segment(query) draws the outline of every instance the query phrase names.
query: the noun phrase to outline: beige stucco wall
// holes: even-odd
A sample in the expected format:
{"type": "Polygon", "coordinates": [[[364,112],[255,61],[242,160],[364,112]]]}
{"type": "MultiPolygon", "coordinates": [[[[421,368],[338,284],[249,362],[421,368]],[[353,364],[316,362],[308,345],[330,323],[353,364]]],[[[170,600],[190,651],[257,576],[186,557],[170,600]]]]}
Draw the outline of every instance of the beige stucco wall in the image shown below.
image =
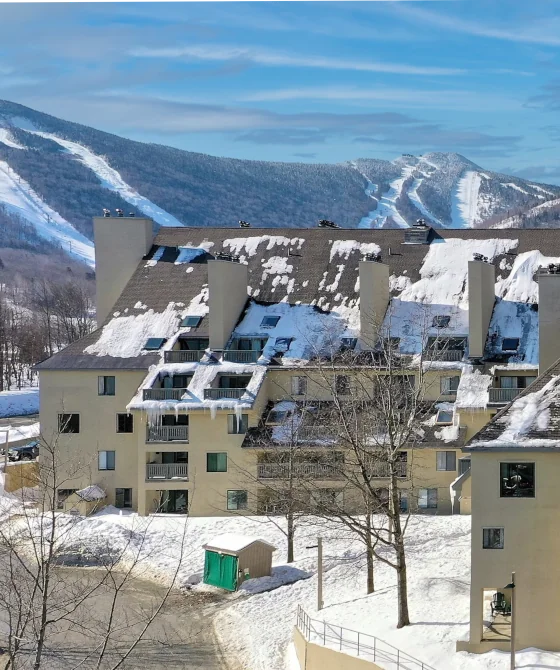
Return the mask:
{"type": "Polygon", "coordinates": [[[560,341],[558,336],[560,321],[558,306],[560,302],[560,275],[554,274],[539,274],[538,279],[539,294],[538,298],[539,310],[539,370],[541,374],[560,358],[560,341]]]}
{"type": "Polygon", "coordinates": [[[96,316],[98,324],[102,323],[110,312],[138,265],[143,256],[151,249],[153,237],[153,219],[142,217],[94,217],[94,233],[96,260],[96,316]]]}
{"type": "Polygon", "coordinates": [[[211,349],[220,350],[224,348],[231,334],[248,299],[247,289],[248,281],[248,265],[224,260],[209,260],[207,264],[208,274],[209,338],[209,345],[211,349]]]}
{"type": "Polygon", "coordinates": [[[390,270],[388,265],[372,261],[359,261],[360,300],[360,336],[362,347],[366,349],[372,349],[375,345],[380,333],[380,326],[383,321],[389,302],[389,278],[390,270]]]}
{"type": "Polygon", "coordinates": [[[383,670],[375,663],[316,644],[307,641],[300,631],[294,627],[293,636],[293,640],[296,653],[301,670],[383,670]]]}
{"type": "Polygon", "coordinates": [[[458,410],[459,416],[459,424],[466,427],[466,441],[470,440],[474,435],[486,425],[497,410],[493,409],[479,408],[481,409],[458,410]]]}
{"type": "Polygon", "coordinates": [[[555,453],[529,453],[521,450],[516,452],[472,453],[472,537],[471,554],[472,558],[471,589],[470,642],[477,646],[481,639],[483,590],[503,587],[510,582],[512,572],[516,573],[516,596],[517,648],[533,647],[551,650],[560,650],[560,568],[557,558],[560,554],[560,535],[557,531],[558,521],[558,482],[560,478],[560,456],[555,453]],[[499,467],[501,462],[535,462],[536,498],[500,498],[500,480],[499,467]],[[482,532],[484,527],[504,527],[504,549],[482,549],[482,532]]]}
{"type": "Polygon", "coordinates": [[[495,299],[495,269],[493,264],[479,261],[468,261],[468,289],[469,303],[468,307],[469,329],[469,356],[479,358],[483,356],[487,336],[495,299]]]}

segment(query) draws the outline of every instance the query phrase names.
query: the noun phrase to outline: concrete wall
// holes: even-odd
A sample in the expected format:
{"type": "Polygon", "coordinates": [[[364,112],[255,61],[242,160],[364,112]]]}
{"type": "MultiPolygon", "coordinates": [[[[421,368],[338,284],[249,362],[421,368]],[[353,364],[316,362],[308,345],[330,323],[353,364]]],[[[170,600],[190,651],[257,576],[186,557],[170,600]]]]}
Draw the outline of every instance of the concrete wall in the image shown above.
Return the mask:
{"type": "Polygon", "coordinates": [[[272,550],[265,545],[261,544],[253,544],[239,553],[239,568],[242,570],[248,569],[250,578],[257,578],[271,575],[272,555],[272,550]]]}
{"type": "Polygon", "coordinates": [[[293,636],[294,646],[301,670],[382,670],[382,668],[375,663],[347,654],[307,641],[300,631],[294,627],[293,636]]]}
{"type": "Polygon", "coordinates": [[[538,275],[539,293],[538,301],[539,305],[539,370],[541,374],[560,358],[560,313],[559,309],[560,301],[560,275],[543,273],[538,275]]]}
{"type": "Polygon", "coordinates": [[[153,236],[153,219],[138,217],[94,217],[94,233],[96,264],[96,311],[97,323],[101,324],[106,318],[136,269],[140,260],[146,255],[152,246],[153,236]]]}
{"type": "Polygon", "coordinates": [[[483,589],[500,589],[511,581],[511,573],[516,572],[516,599],[517,645],[519,649],[532,646],[547,650],[560,650],[558,631],[560,626],[560,535],[557,531],[558,523],[558,482],[560,478],[560,454],[539,452],[529,454],[523,451],[511,452],[498,452],[472,453],[472,542],[470,641],[475,647],[481,642],[483,589]],[[500,498],[500,466],[501,462],[535,462],[535,498],[500,498]],[[504,527],[504,549],[482,549],[483,531],[484,527],[504,527]]]}
{"type": "Polygon", "coordinates": [[[380,333],[380,328],[389,303],[389,276],[390,270],[388,265],[373,261],[359,261],[360,296],[360,337],[363,349],[373,349],[380,333]]]}
{"type": "Polygon", "coordinates": [[[468,309],[469,323],[469,357],[479,358],[483,356],[487,335],[495,300],[495,268],[493,264],[480,261],[468,261],[468,287],[469,305],[468,309]]]}
{"type": "Polygon", "coordinates": [[[207,265],[208,269],[209,341],[210,348],[219,350],[224,348],[231,334],[248,299],[247,289],[248,283],[248,265],[222,260],[209,260],[207,265]]]}

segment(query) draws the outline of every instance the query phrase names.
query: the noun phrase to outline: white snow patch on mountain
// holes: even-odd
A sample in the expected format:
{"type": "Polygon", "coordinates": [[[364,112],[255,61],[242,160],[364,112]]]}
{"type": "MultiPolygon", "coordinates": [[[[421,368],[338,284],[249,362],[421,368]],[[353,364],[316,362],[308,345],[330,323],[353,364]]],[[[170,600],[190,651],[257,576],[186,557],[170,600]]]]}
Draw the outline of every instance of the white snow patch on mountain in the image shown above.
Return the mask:
{"type": "Polygon", "coordinates": [[[407,192],[408,197],[422,214],[426,218],[435,223],[441,226],[445,225],[440,220],[428,210],[422,201],[417,191],[423,181],[423,178],[416,178],[410,188],[407,192]]]}
{"type": "Polygon", "coordinates": [[[123,180],[119,172],[112,168],[104,158],[95,154],[88,148],[75,142],[59,138],[52,133],[32,131],[36,134],[57,143],[73,155],[78,157],[83,164],[94,172],[104,187],[119,194],[125,200],[136,207],[162,226],[183,226],[184,224],[167,212],[140,194],[123,180]]]}
{"type": "Polygon", "coordinates": [[[27,148],[21,145],[22,144],[17,143],[10,133],[8,129],[0,127],[0,142],[11,148],[23,149],[24,150],[27,148]]]}
{"type": "Polygon", "coordinates": [[[479,191],[481,183],[481,177],[478,172],[469,170],[462,176],[452,197],[452,223],[453,227],[473,227],[474,223],[479,221],[478,210],[478,203],[479,191]]]}
{"type": "Polygon", "coordinates": [[[0,160],[0,203],[4,205],[9,212],[19,216],[32,225],[40,236],[59,245],[67,252],[93,267],[95,263],[94,248],[93,242],[77,231],[73,226],[42,200],[26,181],[21,178],[6,162],[0,160]]]}
{"type": "Polygon", "coordinates": [[[401,228],[408,228],[409,226],[405,219],[401,216],[396,207],[396,201],[401,194],[404,182],[414,169],[414,167],[406,165],[403,169],[401,177],[394,180],[390,183],[390,189],[381,198],[375,211],[369,213],[372,220],[370,227],[379,228],[383,227],[389,218],[401,228]]]}

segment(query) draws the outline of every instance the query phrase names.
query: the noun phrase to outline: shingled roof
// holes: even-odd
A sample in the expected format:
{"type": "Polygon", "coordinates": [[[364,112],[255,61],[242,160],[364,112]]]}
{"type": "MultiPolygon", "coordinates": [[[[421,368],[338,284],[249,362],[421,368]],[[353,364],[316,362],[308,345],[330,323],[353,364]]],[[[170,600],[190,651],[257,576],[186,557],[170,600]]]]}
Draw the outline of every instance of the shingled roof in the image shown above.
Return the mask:
{"type": "MultiPolygon", "coordinates": [[[[233,253],[249,266],[249,297],[260,302],[312,305],[326,312],[339,308],[356,307],[359,296],[358,263],[365,253],[378,253],[382,262],[389,264],[393,296],[419,280],[421,268],[430,251],[439,241],[465,240],[465,258],[480,246],[483,252],[488,246],[497,251],[492,260],[496,267],[498,284],[502,280],[504,295],[509,291],[516,299],[518,282],[507,284],[508,274],[522,254],[529,252],[531,267],[554,256],[560,263],[560,231],[543,229],[525,230],[433,230],[430,245],[404,244],[404,230],[342,229],[287,229],[161,228],[148,255],[140,263],[102,327],[37,366],[38,370],[53,369],[147,369],[159,360],[158,354],[137,351],[132,354],[115,356],[96,348],[106,326],[120,317],[153,314],[154,318],[168,310],[174,310],[178,321],[192,302],[204,303],[207,284],[207,261],[219,252],[233,253]],[[199,250],[185,262],[184,248],[199,250]],[[498,244],[501,239],[512,244],[498,244]]],[[[508,298],[501,307],[513,308],[514,318],[509,322],[526,320],[518,328],[524,333],[531,332],[536,313],[530,311],[528,303],[535,303],[535,295],[525,295],[518,299],[526,310],[515,310],[516,301],[508,298]]],[[[205,336],[208,332],[207,318],[203,318],[199,326],[189,334],[205,336]]],[[[465,285],[456,300],[465,300],[465,285]]],[[[530,355],[535,357],[534,346],[530,355]]]]}
{"type": "Polygon", "coordinates": [[[488,424],[472,437],[463,450],[469,452],[503,450],[511,451],[520,450],[541,451],[560,450],[560,359],[540,376],[511,403],[495,415],[488,424]]]}

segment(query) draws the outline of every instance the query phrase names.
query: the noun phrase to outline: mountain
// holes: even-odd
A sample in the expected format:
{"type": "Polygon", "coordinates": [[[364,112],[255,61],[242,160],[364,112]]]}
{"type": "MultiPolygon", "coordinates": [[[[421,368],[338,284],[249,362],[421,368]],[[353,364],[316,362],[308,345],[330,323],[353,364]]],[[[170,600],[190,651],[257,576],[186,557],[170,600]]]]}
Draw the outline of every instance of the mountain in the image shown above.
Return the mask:
{"type": "Polygon", "coordinates": [[[560,188],[487,171],[458,154],[431,153],[420,156],[405,154],[393,161],[362,159],[339,164],[280,163],[219,158],[164,146],[137,142],[57,118],[5,100],[0,105],[0,247],[63,251],[78,260],[93,266],[92,215],[100,214],[103,207],[151,215],[159,225],[214,226],[234,226],[240,218],[260,227],[310,227],[322,218],[331,219],[343,227],[406,227],[423,217],[435,227],[478,227],[505,214],[533,207],[560,196],[560,188]]]}

